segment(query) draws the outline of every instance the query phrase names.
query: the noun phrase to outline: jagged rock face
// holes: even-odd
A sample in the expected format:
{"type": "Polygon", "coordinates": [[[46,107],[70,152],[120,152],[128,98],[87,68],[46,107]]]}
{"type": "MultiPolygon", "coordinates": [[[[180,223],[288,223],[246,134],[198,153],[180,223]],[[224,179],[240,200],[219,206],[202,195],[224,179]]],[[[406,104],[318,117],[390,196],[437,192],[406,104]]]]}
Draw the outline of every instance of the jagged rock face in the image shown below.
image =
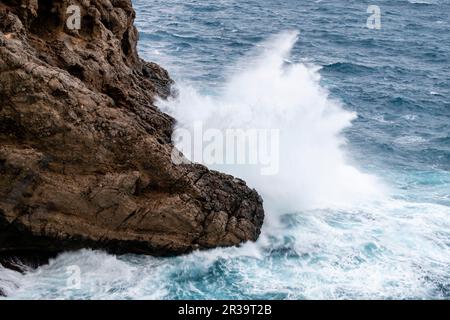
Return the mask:
{"type": "Polygon", "coordinates": [[[136,46],[138,34],[133,24],[134,14],[130,0],[57,0],[1,0],[0,5],[0,256],[44,254],[86,247],[99,248],[118,253],[128,252],[161,255],[181,254],[197,249],[235,245],[247,240],[257,240],[264,217],[261,198],[242,181],[195,164],[174,165],[171,159],[172,146],[171,137],[174,119],[158,110],[155,104],[155,96],[168,97],[172,83],[166,71],[157,65],[145,62],[138,57],[136,46]],[[65,23],[67,6],[77,4],[82,8],[81,30],[68,30],[65,23]]]}

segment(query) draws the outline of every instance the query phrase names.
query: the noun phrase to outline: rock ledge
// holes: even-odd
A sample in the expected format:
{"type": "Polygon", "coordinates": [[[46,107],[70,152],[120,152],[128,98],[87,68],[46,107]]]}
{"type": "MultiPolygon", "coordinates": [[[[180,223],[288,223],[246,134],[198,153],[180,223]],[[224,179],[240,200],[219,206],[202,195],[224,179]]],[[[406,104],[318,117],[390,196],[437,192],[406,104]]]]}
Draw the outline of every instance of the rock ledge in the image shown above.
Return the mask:
{"type": "Polygon", "coordinates": [[[106,250],[115,253],[137,253],[157,255],[183,254],[193,250],[235,245],[258,238],[264,217],[261,197],[241,180],[210,170],[198,164],[174,165],[171,160],[172,144],[171,137],[174,119],[158,110],[155,104],[156,96],[168,97],[172,82],[166,71],[157,65],[139,59],[136,48],[138,34],[133,24],[135,15],[130,0],[56,0],[3,0],[0,4],[0,258],[15,256],[43,256],[86,247],[106,250]],[[67,6],[75,4],[81,7],[82,18],[80,31],[68,30],[65,24],[67,6]]]}

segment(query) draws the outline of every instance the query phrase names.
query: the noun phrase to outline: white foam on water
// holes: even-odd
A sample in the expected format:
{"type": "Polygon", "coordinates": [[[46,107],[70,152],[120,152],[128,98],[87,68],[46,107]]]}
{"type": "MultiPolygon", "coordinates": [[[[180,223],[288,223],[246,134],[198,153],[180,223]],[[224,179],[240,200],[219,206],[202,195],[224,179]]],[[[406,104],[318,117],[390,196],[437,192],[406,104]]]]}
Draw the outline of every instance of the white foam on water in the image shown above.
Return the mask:
{"type": "Polygon", "coordinates": [[[345,110],[340,103],[329,98],[328,93],[320,84],[319,68],[289,61],[291,51],[298,38],[298,32],[290,31],[273,37],[261,45],[234,68],[237,72],[227,81],[225,87],[219,95],[203,95],[190,86],[179,85],[177,98],[159,102],[161,107],[177,119],[179,128],[187,128],[194,132],[194,124],[200,122],[207,128],[212,128],[224,131],[229,128],[280,130],[279,173],[269,176],[261,175],[261,171],[240,165],[214,165],[213,168],[241,177],[260,192],[271,211],[284,212],[311,208],[345,206],[364,200],[372,199],[383,194],[383,187],[376,177],[361,172],[349,164],[343,150],[346,142],[341,132],[350,126],[356,114],[345,110]]]}
{"type": "Polygon", "coordinates": [[[430,203],[417,203],[400,200],[402,192],[386,189],[376,177],[362,172],[352,165],[345,153],[345,141],[341,132],[350,126],[355,115],[343,108],[339,102],[330,99],[326,90],[320,86],[318,67],[287,61],[298,36],[297,32],[286,32],[265,42],[235,67],[240,72],[230,77],[220,94],[206,95],[187,85],[180,85],[178,98],[160,104],[179,121],[178,126],[190,128],[195,121],[202,120],[206,127],[224,129],[228,127],[281,129],[280,170],[278,175],[262,177],[259,171],[237,166],[220,166],[216,168],[242,177],[263,195],[267,215],[263,234],[257,243],[248,243],[238,248],[219,248],[174,258],[159,258],[131,255],[119,257],[88,250],[62,254],[48,265],[22,274],[0,269],[0,287],[13,299],[59,299],[63,298],[100,299],[150,299],[195,298],[211,299],[268,298],[301,299],[448,298],[450,287],[450,227],[448,206],[430,203]],[[67,286],[68,267],[77,265],[81,272],[81,289],[72,289],[67,286]]]}

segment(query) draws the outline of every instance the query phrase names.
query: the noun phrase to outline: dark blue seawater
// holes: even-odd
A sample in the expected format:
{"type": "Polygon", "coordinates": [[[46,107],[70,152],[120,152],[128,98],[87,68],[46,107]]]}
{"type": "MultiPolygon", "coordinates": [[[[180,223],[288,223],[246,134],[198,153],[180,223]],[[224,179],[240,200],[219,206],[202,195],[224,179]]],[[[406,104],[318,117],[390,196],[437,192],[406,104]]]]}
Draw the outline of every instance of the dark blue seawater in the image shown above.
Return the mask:
{"type": "Polygon", "coordinates": [[[254,103],[262,110],[282,117],[281,109],[295,120],[287,127],[283,142],[290,151],[288,158],[291,166],[288,175],[264,180],[244,172],[241,177],[263,194],[266,203],[267,219],[261,239],[238,248],[219,249],[168,259],[136,256],[114,256],[87,250],[62,255],[46,266],[22,275],[3,269],[0,286],[14,298],[195,299],[450,299],[450,2],[442,0],[352,1],[236,0],[134,0],[140,37],[139,49],[142,56],[167,68],[177,83],[181,101],[161,102],[161,106],[180,120],[181,124],[221,107],[232,112],[217,112],[216,122],[241,121],[254,103]],[[368,29],[366,25],[368,5],[378,5],[381,10],[381,30],[368,29]],[[292,67],[292,77],[278,72],[271,60],[257,51],[274,52],[274,59],[281,57],[292,67]],[[67,287],[67,266],[78,265],[82,276],[81,289],[67,287]],[[282,211],[283,204],[298,201],[299,209],[282,211]],[[361,193],[373,195],[372,200],[355,200],[361,193]],[[238,74],[246,74],[248,83],[235,80],[238,74]],[[334,197],[341,199],[343,203],[325,201],[334,197]],[[280,54],[276,51],[278,46],[286,46],[280,54]],[[298,105],[302,112],[294,110],[298,105]]]}

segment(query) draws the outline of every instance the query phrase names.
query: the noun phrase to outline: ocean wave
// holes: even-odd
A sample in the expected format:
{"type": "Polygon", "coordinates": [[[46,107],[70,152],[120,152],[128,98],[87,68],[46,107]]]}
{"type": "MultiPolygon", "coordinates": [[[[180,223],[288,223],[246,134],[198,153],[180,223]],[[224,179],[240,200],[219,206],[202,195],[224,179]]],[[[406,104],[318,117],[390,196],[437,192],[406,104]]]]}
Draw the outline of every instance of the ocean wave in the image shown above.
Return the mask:
{"type": "Polygon", "coordinates": [[[158,258],[132,255],[116,256],[97,251],[85,250],[61,254],[48,265],[23,274],[0,268],[0,289],[12,299],[381,299],[450,299],[450,233],[450,197],[450,159],[448,129],[448,67],[444,62],[449,47],[445,30],[448,5],[445,1],[392,1],[382,6],[383,18],[381,32],[363,29],[367,17],[361,5],[349,12],[349,2],[329,1],[322,3],[306,2],[300,7],[296,1],[272,2],[262,11],[260,1],[240,2],[239,7],[222,0],[219,7],[207,8],[192,0],[187,11],[178,0],[135,0],[141,36],[140,48],[148,60],[154,59],[170,70],[181,88],[181,100],[165,107],[184,125],[198,117],[217,127],[269,124],[287,128],[286,143],[290,170],[278,181],[259,179],[251,173],[228,168],[229,172],[244,176],[251,184],[264,192],[268,216],[259,241],[236,248],[222,248],[171,258],[158,258]],[[305,40],[296,46],[292,57],[288,58],[296,33],[286,32],[279,41],[257,44],[260,39],[290,27],[300,28],[305,40]],[[77,290],[67,285],[70,266],[79,266],[82,286],[77,290]],[[227,71],[227,66],[252,45],[257,45],[257,50],[227,71]],[[417,32],[404,28],[415,21],[426,21],[426,27],[417,32]],[[353,160],[356,150],[371,174],[365,174],[353,160]],[[345,97],[346,106],[329,96],[324,83],[336,98],[345,97]],[[377,177],[382,177],[390,187],[378,189],[377,177]],[[308,58],[313,65],[297,63],[299,57],[308,58]],[[177,43],[191,44],[184,50],[177,50],[177,43]],[[222,76],[244,72],[243,78],[222,76]],[[346,110],[357,110],[362,115],[354,121],[354,113],[346,110]],[[261,51],[266,52],[271,59],[261,59],[261,51]],[[218,22],[211,23],[211,13],[218,22]],[[220,90],[211,86],[216,81],[220,90]],[[224,107],[220,113],[214,107],[224,107]]]}
{"type": "Polygon", "coordinates": [[[337,72],[347,74],[371,74],[375,72],[376,71],[374,68],[363,65],[346,62],[338,62],[336,63],[328,64],[323,67],[323,71],[328,72],[337,72]]]}
{"type": "Polygon", "coordinates": [[[269,227],[274,229],[272,233],[265,233],[257,243],[249,243],[237,248],[220,248],[208,251],[197,252],[181,257],[163,258],[129,255],[116,257],[102,252],[86,250],[62,254],[45,266],[25,274],[14,273],[9,275],[8,294],[15,299],[239,299],[385,299],[450,298],[448,288],[450,256],[441,254],[450,247],[450,234],[442,230],[449,230],[448,207],[443,205],[405,201],[397,199],[387,199],[383,201],[344,210],[311,210],[283,215],[284,224],[269,227]],[[68,270],[75,265],[80,269],[80,287],[72,288],[68,284],[71,274],[68,270]]]}
{"type": "Polygon", "coordinates": [[[438,1],[436,0],[408,0],[409,3],[419,5],[433,5],[438,4],[438,1]]]}
{"type": "MultiPolygon", "coordinates": [[[[238,166],[214,166],[212,168],[230,173],[244,179],[263,194],[267,207],[277,207],[283,211],[296,210],[312,206],[332,206],[337,204],[358,201],[361,197],[372,198],[382,194],[381,185],[377,178],[363,173],[346,162],[343,150],[345,143],[341,132],[350,126],[356,115],[344,109],[340,103],[329,98],[328,93],[320,84],[319,67],[294,62],[286,63],[297,40],[298,33],[293,31],[280,34],[262,43],[248,55],[241,59],[233,69],[240,71],[229,77],[220,96],[202,95],[191,86],[179,84],[177,98],[158,102],[162,109],[178,119],[177,127],[192,130],[196,122],[200,121],[209,128],[225,130],[230,127],[244,129],[280,129],[279,173],[270,177],[261,176],[259,172],[238,166]]],[[[193,150],[182,150],[189,158],[193,150]]]]}

